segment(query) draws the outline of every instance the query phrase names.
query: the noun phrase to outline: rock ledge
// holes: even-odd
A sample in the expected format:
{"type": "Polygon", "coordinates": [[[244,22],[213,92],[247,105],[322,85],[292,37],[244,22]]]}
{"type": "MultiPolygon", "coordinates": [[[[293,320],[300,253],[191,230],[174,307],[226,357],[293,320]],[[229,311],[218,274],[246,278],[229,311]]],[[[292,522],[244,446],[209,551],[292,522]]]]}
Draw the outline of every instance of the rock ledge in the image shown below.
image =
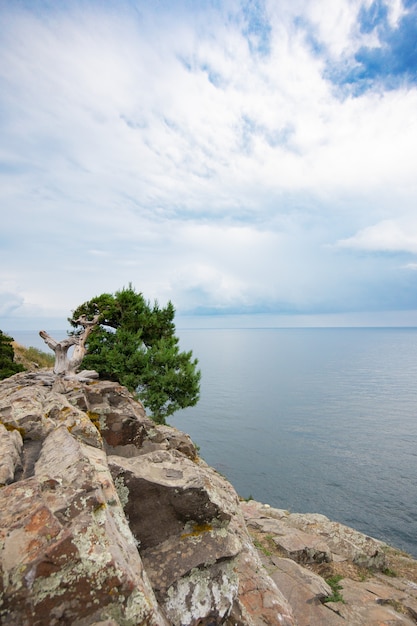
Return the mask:
{"type": "Polygon", "coordinates": [[[402,555],[402,575],[394,579],[387,576],[393,554],[400,556],[383,544],[319,515],[295,515],[254,502],[241,502],[230,484],[199,458],[191,438],[171,427],[156,426],[146,415],[144,409],[123,386],[107,381],[67,380],[53,376],[49,370],[19,374],[0,382],[0,623],[9,626],[135,626],[279,626],[343,624],[353,625],[414,624],[417,616],[417,581],[415,561],[402,555]],[[334,572],[342,572],[342,601],[322,603],[333,592],[324,579],[334,572]]]}

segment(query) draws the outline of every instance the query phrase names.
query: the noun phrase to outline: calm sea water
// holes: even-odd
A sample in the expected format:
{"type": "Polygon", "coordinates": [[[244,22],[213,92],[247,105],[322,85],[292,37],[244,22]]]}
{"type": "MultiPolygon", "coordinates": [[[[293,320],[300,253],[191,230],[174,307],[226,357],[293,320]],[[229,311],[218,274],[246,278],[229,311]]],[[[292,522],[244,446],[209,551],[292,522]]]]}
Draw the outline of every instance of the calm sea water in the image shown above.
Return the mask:
{"type": "MultiPolygon", "coordinates": [[[[417,556],[417,329],[290,329],[178,330],[182,349],[192,349],[202,371],[201,399],[197,406],[179,412],[170,418],[171,424],[190,434],[206,461],[229,479],[241,496],[254,498],[276,507],[298,512],[319,512],[417,556]]],[[[16,331],[13,336],[23,344],[46,348],[34,333],[16,331]]],[[[52,335],[58,339],[66,336],[62,331],[52,335]]]]}
{"type": "Polygon", "coordinates": [[[298,512],[319,512],[417,556],[417,329],[241,329],[235,330],[200,330],[180,331],[182,346],[198,356],[202,375],[201,400],[197,406],[180,412],[171,417],[171,424],[189,433],[199,446],[204,459],[228,478],[241,496],[254,498],[276,507],[298,512]]]}

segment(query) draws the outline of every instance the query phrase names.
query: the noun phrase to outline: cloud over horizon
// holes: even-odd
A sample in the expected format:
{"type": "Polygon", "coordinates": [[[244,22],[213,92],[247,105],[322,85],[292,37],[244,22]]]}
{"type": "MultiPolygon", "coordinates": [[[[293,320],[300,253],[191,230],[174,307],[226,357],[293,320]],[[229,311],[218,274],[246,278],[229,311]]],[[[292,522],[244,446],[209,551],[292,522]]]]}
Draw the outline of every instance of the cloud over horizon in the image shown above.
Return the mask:
{"type": "Polygon", "coordinates": [[[417,309],[416,273],[417,253],[417,59],[416,55],[417,5],[409,0],[285,0],[278,4],[268,0],[159,1],[155,6],[140,0],[69,2],[6,0],[0,5],[0,181],[4,220],[0,240],[0,326],[11,327],[12,320],[36,317],[66,317],[82,302],[102,292],[113,292],[131,283],[149,299],[172,300],[179,314],[259,313],[316,314],[417,309]]]}

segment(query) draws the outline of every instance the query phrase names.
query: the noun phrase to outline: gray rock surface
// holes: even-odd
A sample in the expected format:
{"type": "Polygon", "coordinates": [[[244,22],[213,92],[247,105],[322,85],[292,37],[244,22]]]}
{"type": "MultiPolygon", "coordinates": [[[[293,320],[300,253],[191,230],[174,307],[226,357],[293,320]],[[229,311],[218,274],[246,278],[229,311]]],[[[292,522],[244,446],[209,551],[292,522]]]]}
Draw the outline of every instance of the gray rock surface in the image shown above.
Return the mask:
{"type": "Polygon", "coordinates": [[[273,508],[255,501],[241,502],[241,508],[248,527],[259,550],[264,566],[292,607],[298,626],[389,626],[399,625],[410,626],[417,623],[417,565],[416,561],[379,541],[318,514],[291,514],[287,511],[273,508]],[[334,594],[325,580],[336,575],[340,577],[340,600],[325,601],[334,594]],[[310,551],[320,545],[327,557],[322,560],[310,551]],[[392,567],[399,570],[394,578],[392,567]]]}
{"type": "Polygon", "coordinates": [[[18,466],[21,466],[21,452],[23,445],[23,441],[19,431],[16,430],[8,431],[6,427],[2,424],[0,424],[0,449],[2,453],[0,459],[0,486],[11,483],[13,480],[18,466]]]}
{"type": "Polygon", "coordinates": [[[159,601],[171,623],[180,626],[185,623],[199,623],[206,619],[218,624],[230,616],[230,624],[251,624],[273,623],[280,618],[282,624],[292,624],[291,612],[284,598],[263,570],[257,553],[253,550],[240,509],[238,497],[230,484],[206,464],[193,462],[177,450],[158,450],[133,458],[109,456],[109,466],[115,483],[125,496],[125,511],[135,538],[139,543],[143,563],[159,601]],[[257,605],[247,599],[256,593],[259,597],[257,605]],[[181,617],[184,606],[188,606],[188,618],[181,617]]]}
{"type": "Polygon", "coordinates": [[[18,481],[0,490],[1,528],[1,564],[3,587],[1,594],[0,613],[2,624],[31,625],[57,624],[89,623],[114,616],[120,623],[129,619],[133,623],[147,623],[159,626],[167,624],[158,606],[141,561],[109,473],[104,452],[96,448],[79,442],[63,424],[46,435],[32,477],[18,481]]]}

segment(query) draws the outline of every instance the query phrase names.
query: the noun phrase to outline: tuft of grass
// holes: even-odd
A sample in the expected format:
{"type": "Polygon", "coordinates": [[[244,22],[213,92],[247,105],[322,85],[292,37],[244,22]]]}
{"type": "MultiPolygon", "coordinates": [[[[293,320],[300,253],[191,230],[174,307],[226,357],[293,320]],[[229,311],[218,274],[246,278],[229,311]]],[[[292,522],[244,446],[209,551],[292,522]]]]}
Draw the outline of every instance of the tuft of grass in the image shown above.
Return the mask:
{"type": "Polygon", "coordinates": [[[34,347],[29,347],[27,348],[13,341],[13,346],[16,363],[20,363],[27,370],[32,370],[40,368],[49,368],[53,367],[55,360],[54,355],[42,351],[34,347]]]}
{"type": "Polygon", "coordinates": [[[342,587],[339,583],[343,576],[339,575],[335,575],[326,579],[326,583],[330,586],[332,590],[332,595],[325,597],[322,601],[323,603],[334,602],[338,602],[345,603],[345,602],[341,593],[342,587]]]}
{"type": "Polygon", "coordinates": [[[397,577],[397,573],[393,570],[387,567],[388,568],[386,568],[382,570],[382,574],[383,574],[390,577],[397,577]]]}
{"type": "Polygon", "coordinates": [[[254,546],[259,550],[263,552],[264,555],[269,557],[270,555],[271,557],[272,553],[265,545],[263,545],[259,540],[255,539],[253,541],[254,546]]]}

